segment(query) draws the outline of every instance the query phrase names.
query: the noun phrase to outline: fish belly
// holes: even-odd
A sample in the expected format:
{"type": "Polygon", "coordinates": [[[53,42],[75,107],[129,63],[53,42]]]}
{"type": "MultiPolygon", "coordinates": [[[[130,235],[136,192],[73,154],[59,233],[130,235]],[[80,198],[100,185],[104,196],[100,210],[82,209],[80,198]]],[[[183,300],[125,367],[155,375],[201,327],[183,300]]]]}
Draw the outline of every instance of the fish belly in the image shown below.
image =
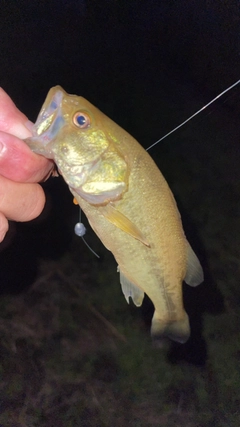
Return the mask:
{"type": "MultiPolygon", "coordinates": [[[[73,192],[88,219],[90,224],[106,248],[112,252],[119,266],[121,283],[126,282],[128,287],[132,285],[146,293],[154,304],[155,310],[153,318],[151,332],[154,337],[159,338],[167,336],[176,341],[183,343],[188,339],[190,332],[188,317],[183,307],[182,284],[187,272],[187,243],[182,226],[181,219],[172,193],[167,183],[151,157],[143,150],[135,140],[131,140],[131,153],[127,153],[132,166],[130,175],[128,188],[120,200],[113,203],[114,207],[133,223],[140,231],[148,245],[126,233],[107,220],[104,216],[104,208],[99,209],[95,206],[91,205],[73,192]]],[[[134,292],[129,294],[137,296],[137,305],[141,304],[141,294],[134,292]]]]}
{"type": "MultiPolygon", "coordinates": [[[[139,213],[143,212],[143,201],[133,208],[128,206],[128,200],[124,199],[125,203],[120,202],[115,206],[136,224],[151,247],[149,247],[125,233],[107,220],[94,206],[90,205],[75,194],[81,207],[85,213],[91,226],[107,249],[112,252],[118,264],[120,271],[130,284],[137,287],[147,294],[155,306],[151,332],[153,337],[158,339],[162,337],[167,336],[179,342],[184,342],[188,339],[190,332],[187,314],[183,308],[182,293],[182,281],[185,275],[186,263],[185,237],[181,225],[180,217],[174,212],[166,218],[156,213],[145,212],[141,220],[139,213]]],[[[130,199],[129,192],[126,199],[130,199]]]]}

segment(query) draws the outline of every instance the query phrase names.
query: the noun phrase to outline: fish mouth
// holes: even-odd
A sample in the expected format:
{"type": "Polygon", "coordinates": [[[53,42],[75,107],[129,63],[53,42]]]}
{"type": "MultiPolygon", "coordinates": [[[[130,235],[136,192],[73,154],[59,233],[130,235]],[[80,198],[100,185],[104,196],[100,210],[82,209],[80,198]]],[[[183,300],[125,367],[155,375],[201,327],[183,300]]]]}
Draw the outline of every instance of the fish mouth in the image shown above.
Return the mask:
{"type": "Polygon", "coordinates": [[[68,124],[69,115],[64,113],[63,108],[64,98],[69,95],[59,86],[55,86],[49,90],[49,91],[32,130],[33,136],[24,140],[32,151],[45,157],[54,160],[58,168],[58,170],[70,187],[77,190],[82,185],[86,182],[88,175],[94,172],[98,168],[100,160],[98,156],[95,160],[84,163],[77,161],[73,158],[68,159],[68,152],[67,154],[68,147],[66,146],[61,150],[56,149],[55,143],[55,139],[63,127],[68,124]]]}
{"type": "Polygon", "coordinates": [[[40,142],[42,147],[46,147],[52,140],[63,126],[65,122],[63,117],[61,108],[64,92],[60,86],[51,89],[49,92],[35,123],[32,130],[33,135],[30,139],[36,142],[40,142]]]}

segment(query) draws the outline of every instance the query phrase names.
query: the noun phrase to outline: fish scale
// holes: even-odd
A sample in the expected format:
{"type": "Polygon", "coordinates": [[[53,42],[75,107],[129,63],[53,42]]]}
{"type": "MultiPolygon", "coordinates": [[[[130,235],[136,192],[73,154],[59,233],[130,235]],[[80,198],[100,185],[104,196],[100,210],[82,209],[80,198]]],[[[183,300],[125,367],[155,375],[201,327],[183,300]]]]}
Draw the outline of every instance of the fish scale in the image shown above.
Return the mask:
{"type": "Polygon", "coordinates": [[[138,142],[124,130],[82,97],[67,94],[61,87],[51,88],[33,129],[33,136],[26,141],[32,150],[55,161],[59,170],[89,221],[91,226],[107,249],[112,252],[117,262],[122,290],[128,302],[130,297],[137,306],[141,305],[145,292],[153,302],[155,310],[152,321],[151,334],[156,339],[169,338],[182,343],[189,339],[190,331],[188,317],[183,305],[182,288],[183,279],[191,286],[197,286],[203,279],[202,267],[186,239],[175,200],[169,186],[153,160],[138,142]]]}

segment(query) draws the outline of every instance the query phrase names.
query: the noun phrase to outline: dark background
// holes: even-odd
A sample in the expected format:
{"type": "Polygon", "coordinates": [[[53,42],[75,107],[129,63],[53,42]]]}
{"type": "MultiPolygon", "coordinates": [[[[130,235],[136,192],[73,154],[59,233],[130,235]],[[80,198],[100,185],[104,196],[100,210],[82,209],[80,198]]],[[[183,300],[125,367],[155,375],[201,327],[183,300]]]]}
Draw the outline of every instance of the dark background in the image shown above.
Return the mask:
{"type": "MultiPolygon", "coordinates": [[[[27,1],[1,1],[0,30],[0,83],[23,112],[34,122],[50,86],[60,84],[68,92],[84,96],[132,134],[143,145],[147,147],[184,120],[239,78],[239,58],[240,46],[239,5],[237,1],[144,1],[75,1],[53,0],[49,2],[27,1]]],[[[184,206],[181,187],[188,191],[186,183],[181,183],[181,170],[193,170],[196,166],[190,159],[199,159],[197,174],[201,186],[196,187],[196,192],[205,190],[200,180],[217,180],[208,167],[207,178],[204,169],[207,160],[212,164],[217,161],[218,152],[225,149],[234,182],[237,178],[239,156],[237,126],[239,111],[239,88],[238,86],[191,122],[153,149],[150,153],[166,177],[184,211],[190,215],[189,206],[184,206]],[[221,148],[216,130],[224,139],[221,148]],[[220,105],[222,109],[220,116],[216,115],[220,105]],[[189,137],[184,132],[192,133],[189,137]]],[[[25,225],[12,225],[8,237],[2,245],[0,283],[0,289],[19,289],[25,285],[30,271],[35,272],[35,255],[56,256],[65,250],[72,237],[72,224],[68,215],[79,215],[70,202],[71,198],[62,182],[50,181],[45,185],[48,203],[45,211],[40,219],[25,225]],[[4,270],[10,264],[10,271],[4,270]]]]}
{"type": "MultiPolygon", "coordinates": [[[[1,84],[22,111],[34,122],[50,86],[60,84],[68,92],[84,96],[132,134],[143,145],[147,147],[187,118],[222,91],[239,79],[240,26],[238,2],[205,1],[75,1],[53,0],[49,2],[1,1],[0,76],[1,84]]],[[[229,211],[239,214],[235,204],[239,196],[237,183],[239,178],[239,88],[238,86],[186,125],[150,151],[169,183],[178,202],[187,236],[200,257],[205,269],[205,277],[211,277],[209,251],[213,245],[208,236],[213,224],[217,224],[215,235],[225,228],[222,239],[228,237],[230,246],[237,233],[226,220],[229,211]]],[[[18,292],[30,285],[36,275],[39,257],[56,260],[67,250],[74,238],[73,228],[78,219],[78,209],[73,205],[71,196],[65,184],[59,179],[49,179],[44,185],[47,197],[46,207],[41,217],[27,224],[12,224],[5,240],[0,246],[1,251],[0,288],[2,292],[18,292]]],[[[207,303],[213,311],[223,304],[215,294],[207,303]]],[[[188,311],[192,311],[191,302],[191,291],[187,291],[186,300],[188,311]]],[[[206,294],[199,296],[206,301],[206,294]]]]}
{"type": "Polygon", "coordinates": [[[1,1],[1,84],[21,107],[33,120],[39,110],[39,106],[49,88],[57,83],[65,87],[68,92],[80,93],[103,108],[110,104],[112,114],[120,113],[132,119],[137,94],[142,93],[143,101],[140,109],[145,110],[145,102],[150,98],[151,102],[156,98],[150,114],[159,119],[158,137],[162,131],[163,125],[161,121],[163,110],[156,111],[157,104],[161,107],[162,92],[167,96],[166,80],[171,85],[186,83],[208,99],[215,95],[239,78],[239,5],[237,1],[153,1],[75,1],[53,0],[49,2],[23,1],[1,1]]]}
{"type": "MultiPolygon", "coordinates": [[[[240,29],[239,1],[201,0],[159,1],[155,0],[107,1],[62,0],[42,1],[8,1],[0,0],[0,84],[30,120],[35,121],[49,88],[59,83],[67,92],[82,95],[129,132],[146,148],[186,119],[225,89],[239,79],[240,29]]],[[[235,391],[239,372],[235,368],[239,362],[239,306],[240,302],[239,283],[240,276],[239,257],[240,211],[239,84],[195,118],[151,150],[151,155],[166,178],[177,200],[187,236],[203,264],[206,283],[195,290],[184,286],[184,302],[190,316],[192,335],[187,345],[171,349],[168,358],[173,364],[183,360],[199,366],[208,366],[204,373],[208,390],[206,395],[212,402],[208,409],[216,408],[219,402],[234,402],[232,413],[239,407],[235,391]],[[217,392],[220,383],[222,390],[231,389],[229,401],[217,392]],[[228,359],[229,369],[223,370],[228,359]]],[[[96,295],[101,275],[107,293],[111,289],[104,275],[117,268],[90,229],[85,237],[95,250],[100,251],[102,261],[92,261],[92,254],[72,232],[80,211],[73,204],[69,190],[60,177],[43,183],[47,198],[46,208],[39,218],[27,224],[12,223],[7,236],[0,246],[0,294],[17,294],[31,286],[37,276],[40,260],[59,263],[62,256],[68,252],[75,266],[80,265],[80,277],[100,271],[91,290],[96,295]]],[[[143,310],[143,316],[149,328],[152,309],[146,300],[143,310]]],[[[196,382],[196,390],[206,387],[199,372],[193,378],[196,382]]],[[[102,309],[107,305],[102,293],[96,305],[102,309]]],[[[24,305],[23,313],[31,312],[33,304],[24,305]]],[[[47,349],[40,360],[45,360],[51,352],[47,349]]],[[[85,320],[77,323],[84,330],[85,320]]],[[[204,402],[204,390],[198,401],[204,402]]],[[[56,365],[60,352],[56,350],[56,365]]]]}

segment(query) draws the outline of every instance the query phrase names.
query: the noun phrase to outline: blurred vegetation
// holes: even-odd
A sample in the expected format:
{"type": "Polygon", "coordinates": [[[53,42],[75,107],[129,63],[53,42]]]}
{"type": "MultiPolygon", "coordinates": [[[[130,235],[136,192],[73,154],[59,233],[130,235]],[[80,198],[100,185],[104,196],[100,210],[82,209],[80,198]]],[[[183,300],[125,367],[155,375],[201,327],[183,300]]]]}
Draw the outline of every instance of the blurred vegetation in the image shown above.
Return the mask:
{"type": "MultiPolygon", "coordinates": [[[[213,426],[226,427],[240,425],[239,400],[239,369],[240,347],[238,328],[239,309],[229,295],[226,310],[217,316],[209,314],[204,316],[204,336],[208,349],[208,359],[197,365],[183,360],[176,363],[170,362],[171,349],[154,348],[150,340],[145,313],[126,303],[121,293],[115,263],[111,255],[104,250],[99,241],[93,237],[93,243],[101,256],[100,261],[87,251],[82,241],[75,237],[69,252],[56,261],[40,261],[37,279],[28,291],[19,295],[2,297],[0,301],[1,307],[0,333],[1,351],[0,370],[1,374],[0,389],[1,408],[0,425],[6,427],[65,426],[122,426],[126,425],[141,426],[213,426]]],[[[176,346],[176,351],[184,346],[176,346]]]]}

